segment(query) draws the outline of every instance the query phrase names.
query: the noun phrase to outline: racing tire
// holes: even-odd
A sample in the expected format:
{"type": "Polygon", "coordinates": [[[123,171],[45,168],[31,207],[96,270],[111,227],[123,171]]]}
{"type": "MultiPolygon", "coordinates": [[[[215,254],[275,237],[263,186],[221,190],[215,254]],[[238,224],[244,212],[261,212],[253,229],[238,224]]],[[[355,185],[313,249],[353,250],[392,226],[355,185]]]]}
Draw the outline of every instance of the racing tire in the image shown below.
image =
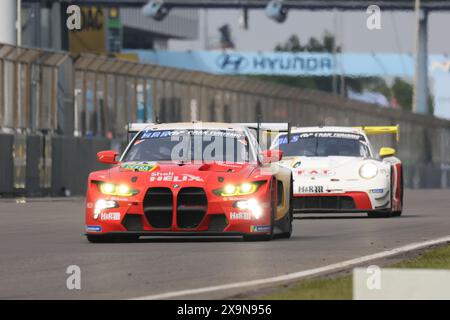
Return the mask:
{"type": "Polygon", "coordinates": [[[272,182],[271,193],[271,210],[270,214],[271,218],[270,228],[270,232],[269,234],[257,235],[244,235],[243,237],[244,241],[269,241],[273,239],[274,235],[275,209],[276,211],[276,193],[274,187],[277,184],[274,182],[272,182]]]}
{"type": "MultiPolygon", "coordinates": [[[[390,180],[391,180],[390,194],[390,198],[391,208],[387,211],[376,211],[368,212],[367,214],[369,218],[388,218],[395,217],[401,215],[401,210],[399,215],[399,211],[394,211],[392,210],[393,196],[393,192],[394,192],[392,184],[392,169],[391,171],[391,176],[390,180]]],[[[402,187],[402,180],[401,182],[401,189],[402,187]]]]}
{"type": "Polygon", "coordinates": [[[287,214],[288,223],[288,230],[285,232],[281,233],[278,237],[282,239],[287,239],[291,238],[293,230],[293,219],[294,221],[293,212],[293,179],[291,175],[290,187],[289,194],[290,195],[289,202],[289,210],[287,214]]]}
{"type": "Polygon", "coordinates": [[[404,195],[404,190],[403,185],[404,187],[403,171],[403,167],[401,171],[400,189],[400,195],[401,209],[397,211],[393,211],[392,216],[395,217],[400,217],[402,214],[404,195]]]}

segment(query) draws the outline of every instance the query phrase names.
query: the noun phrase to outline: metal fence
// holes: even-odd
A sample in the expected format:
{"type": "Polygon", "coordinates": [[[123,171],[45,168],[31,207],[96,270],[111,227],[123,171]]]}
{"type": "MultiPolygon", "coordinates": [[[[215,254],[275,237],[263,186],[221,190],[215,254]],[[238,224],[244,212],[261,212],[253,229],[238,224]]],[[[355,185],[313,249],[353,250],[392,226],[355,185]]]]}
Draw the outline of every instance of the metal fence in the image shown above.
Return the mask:
{"type": "Polygon", "coordinates": [[[64,52],[53,52],[0,45],[0,132],[4,133],[0,140],[0,192],[23,190],[28,193],[32,190],[49,190],[54,193],[67,185],[77,192],[81,190],[79,184],[96,165],[87,163],[83,159],[93,159],[98,146],[107,147],[112,143],[118,145],[126,139],[126,125],[130,122],[151,122],[157,119],[162,122],[185,121],[195,121],[254,122],[259,113],[264,121],[289,121],[294,125],[383,125],[400,124],[400,143],[396,144],[394,137],[384,136],[374,137],[373,141],[376,146],[395,146],[407,169],[407,187],[445,187],[450,185],[449,169],[450,165],[450,121],[440,120],[431,116],[419,115],[396,109],[389,109],[350,100],[326,93],[295,88],[244,77],[222,76],[145,64],[96,55],[80,55],[74,56],[64,52]],[[68,139],[66,143],[81,151],[71,153],[70,162],[66,157],[57,157],[57,139],[68,139]],[[64,175],[74,174],[78,177],[57,178],[61,173],[61,161],[68,161],[77,167],[64,175]],[[10,171],[4,169],[7,163],[12,163],[10,171]],[[70,139],[78,139],[78,144],[72,143],[70,139]],[[81,167],[74,163],[84,163],[81,167]]]}

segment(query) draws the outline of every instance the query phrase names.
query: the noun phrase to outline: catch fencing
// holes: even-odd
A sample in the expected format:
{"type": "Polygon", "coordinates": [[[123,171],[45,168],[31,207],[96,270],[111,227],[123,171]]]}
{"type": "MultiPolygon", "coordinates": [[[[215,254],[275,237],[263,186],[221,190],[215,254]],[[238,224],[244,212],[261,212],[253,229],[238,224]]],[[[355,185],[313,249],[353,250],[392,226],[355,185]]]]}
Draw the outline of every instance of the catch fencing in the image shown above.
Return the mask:
{"type": "Polygon", "coordinates": [[[405,166],[405,186],[413,188],[444,188],[450,186],[450,121],[349,100],[338,96],[316,91],[295,88],[247,77],[225,76],[145,64],[109,57],[86,54],[80,55],[0,45],[0,195],[80,194],[84,192],[88,173],[93,170],[106,167],[95,162],[95,153],[103,149],[115,148],[120,151],[126,139],[126,127],[129,122],[219,121],[224,122],[255,122],[259,113],[265,122],[288,122],[300,126],[331,125],[357,126],[368,125],[400,125],[400,143],[392,136],[375,136],[373,141],[377,148],[384,146],[395,147],[405,166]]]}

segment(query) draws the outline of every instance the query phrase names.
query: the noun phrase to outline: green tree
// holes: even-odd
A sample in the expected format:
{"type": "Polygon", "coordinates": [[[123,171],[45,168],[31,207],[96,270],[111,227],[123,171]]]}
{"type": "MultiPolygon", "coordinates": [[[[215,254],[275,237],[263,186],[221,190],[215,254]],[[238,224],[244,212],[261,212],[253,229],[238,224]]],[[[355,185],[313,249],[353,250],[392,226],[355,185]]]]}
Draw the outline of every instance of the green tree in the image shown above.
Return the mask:
{"type": "MultiPolygon", "coordinates": [[[[340,89],[343,84],[345,93],[349,89],[357,92],[361,92],[367,90],[381,93],[392,101],[395,100],[402,109],[408,110],[412,110],[413,87],[410,83],[400,78],[396,77],[390,87],[384,78],[380,77],[344,77],[344,84],[341,83],[341,78],[336,76],[337,87],[340,89]]],[[[282,52],[326,52],[330,53],[337,52],[341,52],[341,47],[336,44],[335,38],[330,32],[326,31],[321,40],[312,37],[303,45],[297,35],[290,36],[286,42],[278,44],[275,48],[275,51],[282,52]]],[[[297,87],[333,92],[333,76],[258,76],[258,78],[297,87]]],[[[429,109],[431,113],[433,109],[432,98],[430,95],[429,100],[429,109]]]]}

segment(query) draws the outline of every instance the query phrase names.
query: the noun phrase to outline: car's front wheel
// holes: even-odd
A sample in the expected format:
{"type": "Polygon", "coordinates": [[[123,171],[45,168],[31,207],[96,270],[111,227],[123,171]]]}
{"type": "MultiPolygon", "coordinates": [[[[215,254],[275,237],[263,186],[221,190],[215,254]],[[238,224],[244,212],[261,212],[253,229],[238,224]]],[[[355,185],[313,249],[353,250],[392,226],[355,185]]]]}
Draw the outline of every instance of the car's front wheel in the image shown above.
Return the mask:
{"type": "Polygon", "coordinates": [[[293,219],[294,221],[293,212],[293,180],[291,176],[290,188],[289,193],[289,210],[287,214],[286,219],[288,219],[287,226],[287,230],[279,235],[279,238],[285,239],[289,239],[292,235],[293,229],[293,219]]]}

